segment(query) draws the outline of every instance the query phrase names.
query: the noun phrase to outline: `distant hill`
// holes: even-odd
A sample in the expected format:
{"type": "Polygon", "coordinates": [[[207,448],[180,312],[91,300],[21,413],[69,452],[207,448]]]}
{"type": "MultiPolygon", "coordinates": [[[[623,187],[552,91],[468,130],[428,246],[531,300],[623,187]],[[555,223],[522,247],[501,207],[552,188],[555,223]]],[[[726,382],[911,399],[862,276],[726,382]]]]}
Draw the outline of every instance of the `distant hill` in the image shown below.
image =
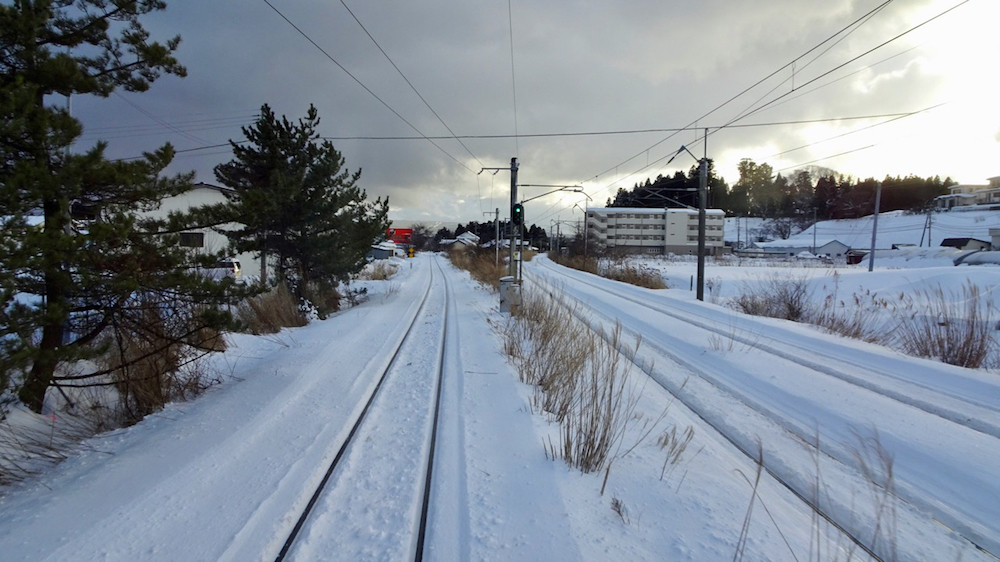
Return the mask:
{"type": "MultiPolygon", "coordinates": [[[[977,210],[971,211],[931,212],[929,229],[926,214],[909,214],[903,211],[893,211],[879,214],[876,248],[887,249],[895,245],[910,245],[928,247],[939,247],[943,239],[967,237],[990,241],[989,229],[1000,228],[1000,211],[977,210]]],[[[815,225],[816,238],[825,240],[836,239],[852,248],[865,249],[870,247],[874,217],[870,215],[863,218],[821,221],[815,225]]],[[[751,232],[762,227],[764,219],[740,218],[740,240],[747,241],[747,228],[751,232]]],[[[725,241],[737,241],[737,235],[735,218],[726,218],[725,241]]],[[[814,227],[810,226],[801,232],[792,236],[787,240],[808,243],[813,239],[814,227]]]]}

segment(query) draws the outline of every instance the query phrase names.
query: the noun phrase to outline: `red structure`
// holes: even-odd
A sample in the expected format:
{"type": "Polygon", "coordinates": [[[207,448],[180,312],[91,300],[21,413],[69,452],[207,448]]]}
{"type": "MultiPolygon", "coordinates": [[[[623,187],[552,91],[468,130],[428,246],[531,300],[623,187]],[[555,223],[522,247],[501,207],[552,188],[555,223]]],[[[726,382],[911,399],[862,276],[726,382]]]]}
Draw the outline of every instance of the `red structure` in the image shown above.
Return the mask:
{"type": "Polygon", "coordinates": [[[389,228],[387,231],[387,235],[391,241],[401,245],[408,246],[412,245],[412,239],[413,229],[395,228],[389,228]]]}

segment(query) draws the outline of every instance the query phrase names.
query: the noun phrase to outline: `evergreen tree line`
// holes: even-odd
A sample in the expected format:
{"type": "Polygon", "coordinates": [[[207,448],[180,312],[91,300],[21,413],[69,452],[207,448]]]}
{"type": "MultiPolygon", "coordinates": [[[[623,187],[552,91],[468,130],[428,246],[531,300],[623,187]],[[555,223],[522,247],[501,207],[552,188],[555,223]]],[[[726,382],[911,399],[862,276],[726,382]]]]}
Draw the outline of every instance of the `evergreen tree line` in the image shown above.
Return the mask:
{"type": "MultiPolygon", "coordinates": [[[[243,129],[246,141],[232,142],[234,159],[215,168],[217,180],[235,191],[230,202],[154,219],[144,212],[156,210],[163,199],[190,190],[194,174],[163,175],[175,153],[170,143],[133,161],[111,161],[104,156],[105,142],[81,153],[71,149],[84,130],[81,123],[70,115],[63,100],[72,95],[108,96],[117,90],[144,92],[164,73],[183,77],[187,72],[174,56],[181,37],[154,42],[140,20],[166,7],[162,0],[18,0],[0,5],[0,402],[16,398],[35,411],[42,411],[48,389],[113,384],[123,396],[133,395],[136,385],[157,386],[159,381],[137,378],[138,365],[167,357],[176,365],[211,351],[219,331],[239,328],[231,306],[264,288],[209,277],[202,271],[229,253],[252,252],[274,265],[272,278],[285,282],[302,297],[346,278],[363,265],[365,252],[387,226],[388,201],[370,202],[357,184],[361,171],[347,172],[343,157],[315,131],[320,120],[314,107],[297,123],[279,118],[265,105],[256,124],[243,129]],[[212,227],[230,236],[230,247],[213,254],[180,246],[181,232],[212,227]]],[[[141,404],[134,404],[137,418],[145,413],[141,404]]]]}
{"type": "MultiPolygon", "coordinates": [[[[731,186],[715,174],[714,166],[710,162],[707,207],[723,209],[729,216],[748,216],[798,219],[802,221],[856,218],[872,214],[878,182],[875,178],[859,179],[817,167],[794,171],[790,176],[775,173],[770,165],[745,159],[738,166],[739,180],[731,186]]],[[[635,184],[632,189],[619,188],[614,198],[608,200],[608,207],[634,207],[655,208],[689,206],[697,208],[698,166],[693,166],[688,173],[679,170],[671,177],[659,176],[654,180],[635,184]]],[[[899,210],[921,212],[932,206],[934,197],[948,193],[948,187],[956,183],[950,177],[943,180],[938,176],[925,178],[909,175],[904,177],[886,176],[882,181],[880,211],[899,210]]]]}
{"type": "MultiPolygon", "coordinates": [[[[492,221],[488,222],[471,221],[465,224],[459,223],[453,231],[446,227],[439,228],[435,233],[431,228],[422,224],[414,224],[411,240],[415,247],[426,250],[439,250],[442,240],[454,239],[466,232],[471,232],[479,237],[480,244],[486,244],[493,241],[496,236],[496,227],[492,221]]],[[[525,228],[524,235],[525,242],[542,250],[547,250],[549,246],[549,237],[545,229],[533,224],[529,227],[525,228]]],[[[501,220],[499,226],[501,240],[509,239],[511,223],[507,220],[501,220]]]]}

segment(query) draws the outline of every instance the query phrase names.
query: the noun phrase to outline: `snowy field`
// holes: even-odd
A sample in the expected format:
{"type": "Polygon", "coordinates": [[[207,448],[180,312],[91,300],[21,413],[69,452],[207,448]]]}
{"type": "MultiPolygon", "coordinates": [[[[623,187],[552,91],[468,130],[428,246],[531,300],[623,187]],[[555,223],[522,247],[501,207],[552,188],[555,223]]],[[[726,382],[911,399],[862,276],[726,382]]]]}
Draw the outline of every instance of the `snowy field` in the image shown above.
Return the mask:
{"type": "MultiPolygon", "coordinates": [[[[830,524],[817,518],[801,499],[765,474],[756,486],[757,466],[732,443],[759,450],[774,463],[775,472],[808,489],[835,514],[899,560],[995,560],[972,543],[996,552],[1000,536],[1000,448],[991,432],[1000,432],[999,375],[902,357],[896,352],[782,321],[745,317],[724,306],[745,286],[773,276],[804,276],[819,302],[832,292],[839,302],[854,294],[915,295],[934,287],[955,291],[972,282],[992,299],[1000,278],[1000,267],[948,266],[931,258],[880,264],[873,274],[864,266],[791,267],[757,262],[708,266],[706,277],[713,282],[707,303],[698,303],[689,287],[694,261],[649,260],[646,264],[661,271],[671,289],[650,292],[571,272],[540,258],[525,267],[528,278],[563,286],[567,297],[590,305],[585,314],[595,326],[617,319],[646,337],[631,378],[638,406],[622,447],[607,473],[584,475],[546,457],[542,446],[558,429],[530,410],[530,392],[504,358],[496,331],[506,325],[496,298],[444,262],[461,341],[445,380],[446,408],[440,447],[444,468],[437,477],[427,557],[433,560],[730,560],[742,548],[744,560],[868,560],[830,524]],[[852,360],[830,365],[850,376],[878,375],[877,392],[814,377],[800,364],[807,350],[789,354],[800,363],[777,364],[756,347],[780,347],[784,337],[799,345],[829,348],[852,360]],[[880,504],[881,489],[851,471],[851,454],[866,455],[878,474],[873,442],[893,455],[897,495],[880,504]],[[692,324],[658,319],[652,310],[614,295],[639,298],[714,326],[728,326],[732,337],[705,336],[692,324]],[[684,451],[672,462],[656,440],[669,431],[694,435],[684,451]],[[981,432],[941,418],[968,403],[981,432]],[[824,442],[820,453],[804,445],[802,432],[824,442]],[[888,390],[908,396],[885,397],[888,390]]],[[[394,340],[430,282],[435,256],[422,253],[387,281],[366,283],[371,300],[321,322],[268,337],[232,336],[229,350],[212,358],[212,366],[226,381],[194,402],[175,404],[135,426],[92,438],[67,460],[34,479],[7,489],[0,501],[0,559],[11,560],[272,560],[309,483],[317,481],[349,418],[372,385],[366,374],[394,340]]],[[[393,463],[417,454],[403,445],[397,451],[348,463],[352,472],[384,475],[324,505],[321,520],[337,524],[312,526],[297,560],[395,560],[392,548],[402,531],[394,510],[393,463]],[[362,516],[342,517],[349,504],[362,516]]],[[[383,433],[398,433],[393,424],[422,407],[422,398],[412,398],[376,417],[383,433]]]]}

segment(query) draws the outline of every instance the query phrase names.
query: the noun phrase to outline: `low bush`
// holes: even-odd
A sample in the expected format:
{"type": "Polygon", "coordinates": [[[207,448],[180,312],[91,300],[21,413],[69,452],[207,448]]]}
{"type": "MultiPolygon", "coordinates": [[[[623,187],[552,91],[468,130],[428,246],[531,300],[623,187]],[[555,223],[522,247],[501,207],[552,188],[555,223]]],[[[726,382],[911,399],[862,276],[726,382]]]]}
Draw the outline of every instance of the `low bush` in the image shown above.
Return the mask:
{"type": "Polygon", "coordinates": [[[448,257],[455,266],[469,272],[473,279],[490,288],[495,292],[499,291],[499,282],[500,278],[508,275],[507,266],[502,260],[498,262],[495,251],[491,249],[475,248],[456,248],[449,252],[448,257]]]}
{"type": "Polygon", "coordinates": [[[910,306],[913,302],[903,296],[900,303],[892,303],[867,291],[865,294],[854,293],[848,301],[837,300],[834,294],[827,295],[821,308],[813,311],[808,321],[829,331],[850,338],[883,345],[890,344],[892,337],[892,327],[886,325],[885,312],[893,312],[910,306]]]}
{"type": "Polygon", "coordinates": [[[655,269],[643,267],[631,260],[621,259],[602,263],[598,273],[604,277],[642,287],[653,289],[666,289],[667,287],[660,272],[655,269]]]}
{"type": "Polygon", "coordinates": [[[237,317],[251,334],[257,335],[275,333],[286,327],[297,327],[307,325],[308,319],[300,309],[298,303],[286,286],[278,285],[267,292],[245,300],[237,306],[237,317]]]}
{"type": "Polygon", "coordinates": [[[972,368],[981,368],[996,348],[996,341],[993,334],[992,307],[981,293],[978,287],[969,283],[963,287],[961,295],[939,288],[923,292],[917,299],[926,302],[926,306],[900,318],[894,334],[894,341],[899,348],[906,353],[920,357],[936,358],[945,363],[972,368]]]}
{"type": "Polygon", "coordinates": [[[397,273],[399,268],[398,264],[387,260],[375,260],[365,266],[357,276],[358,279],[369,280],[387,280],[397,273]]]}
{"type": "Polygon", "coordinates": [[[810,303],[810,292],[806,277],[789,277],[776,275],[759,279],[757,283],[747,283],[745,290],[730,300],[729,305],[733,308],[747,314],[797,321],[807,321],[813,314],[810,303]]]}
{"type": "Polygon", "coordinates": [[[328,281],[322,280],[309,282],[300,287],[300,293],[303,300],[310,305],[319,319],[325,319],[330,315],[340,310],[340,303],[342,296],[335,285],[328,281]]]}

